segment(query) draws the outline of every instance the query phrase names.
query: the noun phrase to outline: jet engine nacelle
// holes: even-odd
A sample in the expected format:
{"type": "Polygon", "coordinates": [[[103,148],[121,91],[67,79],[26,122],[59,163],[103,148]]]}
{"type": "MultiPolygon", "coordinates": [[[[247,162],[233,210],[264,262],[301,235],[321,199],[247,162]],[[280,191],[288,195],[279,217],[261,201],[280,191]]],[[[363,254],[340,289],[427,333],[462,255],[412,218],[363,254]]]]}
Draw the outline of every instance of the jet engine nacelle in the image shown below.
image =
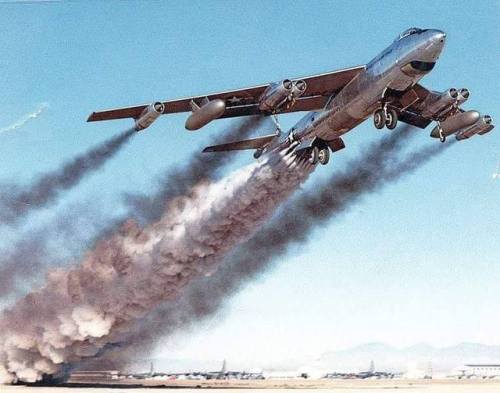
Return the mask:
{"type": "Polygon", "coordinates": [[[221,99],[216,99],[209,102],[207,98],[204,104],[199,108],[193,101],[191,104],[193,108],[193,111],[186,121],[185,128],[190,131],[197,130],[204,126],[210,122],[220,117],[224,112],[226,108],[225,102],[221,99]]]}
{"type": "Polygon", "coordinates": [[[303,95],[307,88],[307,85],[305,81],[303,80],[299,80],[297,81],[293,81],[292,94],[292,98],[295,99],[296,99],[303,95]]]}
{"type": "Polygon", "coordinates": [[[293,94],[292,94],[294,86],[293,82],[288,79],[283,80],[283,81],[275,83],[271,83],[262,94],[259,100],[259,110],[273,112],[283,106],[287,102],[292,100],[293,94]]]}
{"type": "Polygon", "coordinates": [[[422,116],[427,117],[431,117],[449,108],[456,103],[459,95],[457,90],[455,88],[451,88],[441,94],[438,99],[433,102],[429,103],[422,112],[422,116]]]}
{"type": "Polygon", "coordinates": [[[136,120],[135,123],[135,130],[140,131],[150,126],[163,112],[165,108],[164,104],[160,102],[155,102],[148,106],[147,106],[136,120]]]}
{"type": "Polygon", "coordinates": [[[476,134],[483,135],[491,131],[494,127],[491,116],[487,115],[483,115],[477,122],[470,126],[457,132],[456,136],[455,136],[458,141],[462,140],[467,139],[476,134]]]}
{"type": "Polygon", "coordinates": [[[464,103],[469,98],[470,94],[469,90],[465,88],[463,88],[458,91],[457,104],[460,105],[464,103]]]}
{"type": "Polygon", "coordinates": [[[461,112],[449,117],[443,121],[438,124],[431,132],[430,136],[436,138],[442,138],[450,135],[460,130],[473,125],[479,120],[480,116],[479,112],[472,110],[473,111],[461,112]]]}

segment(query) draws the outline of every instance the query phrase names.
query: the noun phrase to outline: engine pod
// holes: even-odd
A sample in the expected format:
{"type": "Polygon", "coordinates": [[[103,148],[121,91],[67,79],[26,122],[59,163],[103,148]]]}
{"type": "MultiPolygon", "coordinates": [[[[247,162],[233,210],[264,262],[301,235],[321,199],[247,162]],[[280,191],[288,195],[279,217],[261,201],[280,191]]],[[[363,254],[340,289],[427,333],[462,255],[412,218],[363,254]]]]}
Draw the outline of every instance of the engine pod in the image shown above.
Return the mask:
{"type": "Polygon", "coordinates": [[[494,127],[491,116],[487,115],[484,115],[473,125],[459,131],[456,135],[456,139],[460,141],[461,140],[467,139],[476,134],[483,135],[491,131],[494,127]]]}
{"type": "Polygon", "coordinates": [[[217,99],[207,102],[206,104],[195,110],[193,112],[187,119],[185,124],[185,128],[190,131],[197,130],[209,123],[209,122],[218,118],[223,114],[226,108],[225,102],[221,99],[217,99]]]}
{"type": "MultiPolygon", "coordinates": [[[[430,117],[434,116],[452,106],[457,100],[459,96],[458,92],[455,88],[451,88],[446,91],[440,94],[438,98],[431,102],[424,102],[424,109],[422,112],[422,117],[430,117]]],[[[429,95],[429,99],[433,97],[432,95],[429,95]]]]}
{"type": "Polygon", "coordinates": [[[479,112],[472,110],[473,111],[462,112],[452,116],[448,118],[442,122],[432,130],[430,136],[434,138],[440,138],[440,129],[443,136],[448,136],[464,128],[472,125],[478,121],[480,117],[479,112]]]}
{"type": "Polygon", "coordinates": [[[141,131],[148,127],[164,112],[165,108],[164,104],[160,102],[155,102],[148,106],[147,106],[136,120],[135,123],[135,127],[136,131],[141,131]]]}

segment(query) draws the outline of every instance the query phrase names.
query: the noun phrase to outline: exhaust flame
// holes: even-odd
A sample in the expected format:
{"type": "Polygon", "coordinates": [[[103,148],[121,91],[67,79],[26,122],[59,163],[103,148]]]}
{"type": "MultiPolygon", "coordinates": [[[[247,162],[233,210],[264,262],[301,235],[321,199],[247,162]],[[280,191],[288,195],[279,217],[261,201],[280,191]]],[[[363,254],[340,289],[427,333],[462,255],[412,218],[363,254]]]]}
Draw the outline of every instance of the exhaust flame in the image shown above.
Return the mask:
{"type": "Polygon", "coordinates": [[[93,251],[88,253],[80,265],[68,270],[57,270],[50,272],[45,286],[21,299],[11,309],[4,311],[0,323],[0,380],[4,382],[20,381],[33,382],[39,380],[46,374],[55,374],[61,371],[64,365],[77,363],[83,359],[97,355],[105,347],[121,341],[133,324],[163,301],[176,299],[185,286],[195,278],[212,274],[225,255],[235,246],[250,237],[279,204],[291,194],[313,169],[310,165],[296,159],[291,150],[243,168],[217,182],[197,185],[189,196],[180,197],[171,201],[160,220],[142,230],[135,222],[129,221],[109,239],[101,241],[93,251]]]}

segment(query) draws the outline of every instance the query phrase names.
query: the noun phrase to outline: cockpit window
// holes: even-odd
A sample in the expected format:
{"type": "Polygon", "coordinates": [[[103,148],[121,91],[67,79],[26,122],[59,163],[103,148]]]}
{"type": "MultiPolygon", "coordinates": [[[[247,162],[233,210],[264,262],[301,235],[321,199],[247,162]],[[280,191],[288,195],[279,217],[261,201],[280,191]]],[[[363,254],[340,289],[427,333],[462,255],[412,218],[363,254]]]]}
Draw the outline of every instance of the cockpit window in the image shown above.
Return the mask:
{"type": "Polygon", "coordinates": [[[408,29],[403,32],[398,36],[398,40],[399,40],[407,36],[420,33],[425,31],[419,28],[413,27],[408,29]]]}

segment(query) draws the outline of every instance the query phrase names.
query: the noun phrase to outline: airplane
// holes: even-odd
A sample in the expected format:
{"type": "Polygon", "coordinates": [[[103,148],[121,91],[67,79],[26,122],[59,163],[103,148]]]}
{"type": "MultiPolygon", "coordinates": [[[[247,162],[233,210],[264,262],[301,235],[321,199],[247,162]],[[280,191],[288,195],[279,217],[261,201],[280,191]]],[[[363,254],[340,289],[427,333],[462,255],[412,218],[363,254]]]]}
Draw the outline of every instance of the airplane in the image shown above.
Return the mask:
{"type": "Polygon", "coordinates": [[[271,116],[276,125],[276,133],[250,139],[230,142],[205,148],[203,152],[217,152],[248,149],[255,150],[254,157],[259,158],[263,153],[295,145],[295,154],[305,158],[312,164],[327,164],[330,158],[330,151],[335,152],[346,147],[341,137],[372,115],[375,128],[394,129],[399,121],[424,129],[433,121],[437,123],[429,135],[443,142],[454,133],[457,140],[465,140],[477,134],[484,135],[494,128],[491,116],[483,115],[474,110],[465,110],[460,107],[470,96],[469,90],[452,88],[442,92],[431,91],[419,84],[420,79],[432,71],[443,49],[446,39],[445,32],[435,29],[424,29],[413,27],[404,31],[385,49],[367,64],[303,78],[288,79],[252,87],[137,106],[93,112],[86,121],[95,121],[126,118],[135,118],[135,130],[140,131],[150,126],[160,115],[184,112],[191,112],[185,123],[186,130],[198,130],[215,119],[257,115],[271,116]],[[301,111],[310,111],[284,135],[281,130],[277,115],[301,111]]]}

